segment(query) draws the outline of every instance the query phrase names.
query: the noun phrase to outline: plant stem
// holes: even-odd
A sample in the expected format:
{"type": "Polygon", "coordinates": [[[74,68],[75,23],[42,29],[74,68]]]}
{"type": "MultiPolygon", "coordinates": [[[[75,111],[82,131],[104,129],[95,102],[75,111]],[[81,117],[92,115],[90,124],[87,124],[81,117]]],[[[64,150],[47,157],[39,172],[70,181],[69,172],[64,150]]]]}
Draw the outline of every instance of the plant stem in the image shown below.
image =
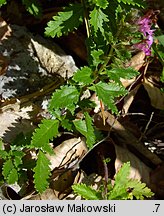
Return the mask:
{"type": "Polygon", "coordinates": [[[81,0],[84,10],[84,19],[87,33],[87,37],[89,38],[90,36],[90,28],[88,16],[88,12],[86,7],[85,2],[84,0],[81,0]]]}

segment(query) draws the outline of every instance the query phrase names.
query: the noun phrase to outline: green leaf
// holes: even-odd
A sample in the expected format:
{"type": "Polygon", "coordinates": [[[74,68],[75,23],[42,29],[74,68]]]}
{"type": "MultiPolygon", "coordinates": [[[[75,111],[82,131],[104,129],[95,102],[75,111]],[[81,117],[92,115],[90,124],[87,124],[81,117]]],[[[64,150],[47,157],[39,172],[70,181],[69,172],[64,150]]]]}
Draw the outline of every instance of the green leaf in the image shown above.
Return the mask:
{"type": "Polygon", "coordinates": [[[92,0],[93,2],[94,3],[98,6],[104,9],[108,6],[109,3],[108,0],[92,0]]]}
{"type": "Polygon", "coordinates": [[[4,145],[2,139],[0,137],[0,150],[4,150],[4,145]]]}
{"type": "Polygon", "coordinates": [[[13,167],[10,171],[10,172],[7,179],[8,184],[13,184],[18,181],[18,174],[16,169],[14,168],[13,167]]]}
{"type": "Polygon", "coordinates": [[[74,112],[75,108],[76,105],[79,99],[79,95],[80,95],[78,91],[75,86],[71,86],[65,85],[66,86],[62,86],[61,89],[55,91],[52,96],[51,101],[49,103],[49,110],[53,115],[53,111],[56,109],[67,109],[72,113],[74,112]]]}
{"type": "Polygon", "coordinates": [[[74,120],[73,122],[76,128],[80,133],[86,137],[86,143],[88,147],[89,148],[91,149],[96,140],[96,136],[95,135],[93,126],[92,119],[89,115],[89,114],[85,112],[84,114],[85,116],[85,120],[74,120]]]}
{"type": "Polygon", "coordinates": [[[74,74],[73,79],[74,81],[79,82],[79,84],[83,85],[87,85],[92,83],[93,82],[92,73],[93,73],[91,68],[90,68],[86,66],[84,67],[79,70],[76,70],[78,71],[74,74]]]}
{"type": "Polygon", "coordinates": [[[8,154],[9,153],[4,150],[0,150],[0,158],[5,159],[7,158],[8,154]]]}
{"type": "Polygon", "coordinates": [[[78,131],[83,135],[86,137],[87,135],[87,129],[85,120],[80,120],[82,119],[78,120],[74,120],[73,123],[78,131]]]}
{"type": "Polygon", "coordinates": [[[61,125],[63,128],[69,130],[67,131],[72,131],[73,127],[72,121],[71,121],[68,119],[62,119],[61,124],[61,125]]]}
{"type": "Polygon", "coordinates": [[[88,113],[86,112],[84,113],[85,117],[86,125],[87,130],[86,135],[87,140],[86,141],[88,148],[90,149],[92,148],[94,143],[95,143],[96,139],[93,126],[92,119],[88,113]]]}
{"type": "Polygon", "coordinates": [[[124,163],[120,170],[118,172],[115,177],[115,181],[113,189],[110,193],[108,197],[109,200],[113,200],[126,199],[128,198],[128,194],[126,188],[127,183],[128,181],[128,177],[130,173],[130,163],[128,162],[126,163],[124,163]]]}
{"type": "Polygon", "coordinates": [[[6,161],[5,161],[2,168],[2,173],[5,179],[7,179],[9,174],[10,174],[11,171],[14,167],[11,159],[10,159],[6,161]]]}
{"type": "Polygon", "coordinates": [[[89,200],[98,200],[102,199],[101,194],[95,190],[91,188],[92,187],[85,185],[87,184],[80,183],[82,184],[77,184],[72,186],[73,191],[77,194],[83,197],[84,199],[89,200]]]}
{"type": "Polygon", "coordinates": [[[115,184],[113,184],[117,186],[120,185],[126,185],[127,181],[128,183],[128,179],[130,172],[130,162],[126,162],[128,163],[124,163],[120,170],[118,172],[115,177],[115,184]]]}
{"type": "Polygon", "coordinates": [[[104,34],[105,31],[103,27],[103,25],[104,23],[109,21],[108,17],[107,15],[103,13],[103,12],[99,7],[98,9],[94,8],[92,12],[90,14],[90,24],[93,28],[96,34],[99,29],[100,31],[104,36],[105,32],[104,34]]]}
{"type": "Polygon", "coordinates": [[[102,59],[101,58],[104,53],[103,50],[98,49],[100,50],[95,50],[91,51],[91,55],[93,60],[92,59],[92,64],[97,68],[98,65],[103,63],[105,61],[102,59]]]}
{"type": "Polygon", "coordinates": [[[164,82],[164,68],[163,66],[162,72],[160,78],[161,82],[164,82]]]}
{"type": "Polygon", "coordinates": [[[145,5],[143,1],[141,0],[117,0],[119,4],[120,3],[122,2],[122,3],[130,5],[135,6],[135,5],[139,7],[143,7],[145,5]]]}
{"type": "Polygon", "coordinates": [[[22,2],[25,6],[27,11],[31,14],[35,16],[39,16],[43,13],[42,12],[41,6],[38,0],[22,0],[22,2]]]}
{"type": "Polygon", "coordinates": [[[7,1],[5,0],[0,0],[0,6],[1,6],[7,3],[7,1]]]}
{"type": "Polygon", "coordinates": [[[50,171],[51,171],[49,166],[50,164],[50,162],[42,151],[40,150],[38,154],[38,158],[36,163],[36,167],[34,169],[34,182],[36,190],[40,193],[44,192],[48,186],[49,182],[48,184],[48,179],[50,175],[50,171]]]}
{"type": "Polygon", "coordinates": [[[164,35],[159,35],[161,36],[156,36],[157,40],[162,44],[163,47],[164,45],[164,35]]]}
{"type": "Polygon", "coordinates": [[[114,97],[119,97],[117,96],[125,95],[127,92],[123,86],[120,86],[115,83],[110,83],[108,84],[100,81],[100,82],[95,85],[95,89],[98,96],[99,100],[103,100],[102,101],[108,108],[109,109],[113,111],[113,112],[117,112],[117,109],[114,103],[114,97]]]}
{"type": "Polygon", "coordinates": [[[56,36],[59,37],[67,34],[75,29],[77,29],[79,26],[83,21],[83,9],[82,4],[80,4],[76,3],[67,7],[65,7],[63,12],[59,12],[58,15],[53,17],[53,20],[49,21],[47,25],[48,25],[45,29],[45,33],[47,36],[56,37],[56,36]]]}
{"type": "Polygon", "coordinates": [[[57,136],[58,134],[59,121],[57,120],[48,119],[44,119],[44,121],[43,119],[40,125],[39,123],[39,128],[37,128],[33,134],[31,144],[32,148],[33,147],[41,149],[51,154],[53,154],[53,151],[49,144],[49,141],[53,139],[52,138],[57,136]]]}
{"type": "Polygon", "coordinates": [[[128,67],[130,68],[114,68],[110,70],[106,70],[106,72],[110,79],[111,79],[120,84],[121,84],[120,79],[120,78],[129,79],[130,79],[140,74],[138,73],[140,72],[138,72],[132,68],[128,67]]]}
{"type": "Polygon", "coordinates": [[[133,195],[137,200],[142,200],[146,197],[149,198],[153,196],[154,194],[148,187],[147,188],[145,183],[141,183],[139,180],[135,179],[131,179],[128,181],[127,188],[129,188],[133,191],[129,194],[129,198],[132,199],[133,199],[133,195]]]}

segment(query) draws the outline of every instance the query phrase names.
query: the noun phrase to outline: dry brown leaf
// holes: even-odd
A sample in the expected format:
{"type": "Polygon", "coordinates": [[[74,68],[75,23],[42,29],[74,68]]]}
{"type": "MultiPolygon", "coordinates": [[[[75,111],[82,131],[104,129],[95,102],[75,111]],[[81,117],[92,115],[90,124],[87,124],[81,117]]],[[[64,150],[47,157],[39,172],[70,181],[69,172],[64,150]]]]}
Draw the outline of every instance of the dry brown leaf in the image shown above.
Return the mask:
{"type": "Polygon", "coordinates": [[[151,103],[151,105],[157,109],[161,109],[162,111],[164,108],[164,94],[160,89],[156,87],[145,78],[143,84],[143,85],[149,96],[151,103]]]}
{"type": "Polygon", "coordinates": [[[85,141],[83,140],[79,137],[80,138],[74,138],[67,140],[66,140],[56,147],[55,146],[54,151],[55,155],[51,155],[47,154],[47,158],[50,160],[51,166],[50,165],[51,170],[55,169],[56,168],[62,167],[66,168],[71,166],[75,163],[77,163],[78,159],[82,156],[87,152],[87,149],[85,141]]]}
{"type": "Polygon", "coordinates": [[[2,75],[6,72],[8,64],[8,59],[4,56],[1,54],[0,55],[0,75],[2,75]]]}
{"type": "Polygon", "coordinates": [[[137,85],[134,89],[130,91],[128,95],[124,98],[124,102],[123,109],[124,114],[127,114],[130,107],[133,101],[135,96],[138,91],[138,90],[140,87],[140,85],[137,85]]]}
{"type": "MultiPolygon", "coordinates": [[[[141,52],[139,52],[135,55],[133,56],[129,62],[125,64],[125,67],[131,67],[138,71],[139,71],[139,70],[143,65],[145,61],[144,62],[145,54],[142,50],[141,52]]],[[[125,79],[121,78],[120,80],[123,86],[126,88],[132,84],[136,79],[135,76],[134,78],[127,80],[129,79],[125,79]]]]}
{"type": "Polygon", "coordinates": [[[58,199],[57,195],[56,195],[54,190],[50,188],[47,188],[49,189],[45,189],[47,190],[45,191],[41,194],[31,195],[22,199],[23,200],[58,200],[58,199]]]}
{"type": "Polygon", "coordinates": [[[115,164],[116,174],[118,171],[125,162],[130,161],[131,168],[130,169],[130,175],[129,177],[133,179],[137,179],[143,181],[141,182],[145,182],[148,185],[150,185],[150,172],[152,171],[150,167],[146,166],[142,161],[127,149],[116,145],[115,144],[116,158],[115,164]]]}
{"type": "Polygon", "coordinates": [[[0,116],[0,135],[1,139],[3,137],[4,142],[10,143],[20,132],[28,132],[33,130],[34,128],[34,127],[31,123],[30,117],[29,114],[33,109],[32,105],[27,107],[24,107],[20,108],[20,104],[19,101],[14,104],[9,104],[5,106],[1,109],[0,116]]]}
{"type": "Polygon", "coordinates": [[[0,17],[0,41],[7,38],[7,37],[11,35],[11,29],[2,17],[0,17]]]}
{"type": "Polygon", "coordinates": [[[162,164],[154,170],[151,172],[150,179],[151,183],[151,187],[156,196],[158,196],[163,199],[164,199],[164,163],[162,164]]]}
{"type": "Polygon", "coordinates": [[[145,54],[143,51],[141,51],[139,52],[131,58],[131,59],[127,64],[126,66],[131,67],[138,71],[143,65],[145,61],[144,62],[145,54]]]}

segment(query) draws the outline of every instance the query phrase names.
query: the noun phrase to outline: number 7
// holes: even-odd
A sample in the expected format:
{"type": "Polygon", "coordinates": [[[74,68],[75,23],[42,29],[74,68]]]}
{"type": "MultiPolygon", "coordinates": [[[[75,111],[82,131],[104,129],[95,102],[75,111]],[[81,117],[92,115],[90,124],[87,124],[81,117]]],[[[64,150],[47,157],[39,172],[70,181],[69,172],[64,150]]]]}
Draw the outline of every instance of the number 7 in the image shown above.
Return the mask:
{"type": "Polygon", "coordinates": [[[160,205],[161,204],[156,204],[154,205],[158,207],[156,207],[156,211],[157,213],[160,205]]]}

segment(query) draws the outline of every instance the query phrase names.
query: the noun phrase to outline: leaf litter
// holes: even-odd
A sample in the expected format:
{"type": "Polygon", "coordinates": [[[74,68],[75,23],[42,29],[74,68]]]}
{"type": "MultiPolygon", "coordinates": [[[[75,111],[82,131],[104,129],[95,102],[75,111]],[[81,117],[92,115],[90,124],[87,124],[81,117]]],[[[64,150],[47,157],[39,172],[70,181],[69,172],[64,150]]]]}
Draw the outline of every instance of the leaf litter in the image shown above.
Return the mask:
{"type": "MultiPolygon", "coordinates": [[[[164,127],[163,126],[161,116],[163,117],[161,111],[163,108],[163,94],[160,89],[154,86],[146,77],[142,80],[136,80],[120,79],[123,85],[131,89],[130,94],[124,98],[123,114],[119,119],[115,119],[113,115],[107,113],[106,120],[107,124],[104,126],[102,123],[102,118],[101,113],[98,113],[94,123],[100,130],[110,132],[112,135],[112,140],[114,160],[114,164],[112,164],[107,168],[110,172],[113,168],[117,174],[117,172],[124,162],[131,161],[131,167],[130,176],[135,179],[142,179],[160,197],[164,197],[163,186],[163,181],[161,173],[163,172],[163,166],[160,165],[163,159],[161,156],[163,151],[161,147],[163,143],[163,134],[157,132],[164,127]],[[124,120],[128,125],[128,121],[135,125],[140,132],[145,134],[140,141],[132,129],[130,133],[123,124],[124,120]],[[145,141],[152,142],[161,149],[161,153],[157,154],[151,153],[144,145],[145,141]],[[149,121],[152,110],[155,114],[146,131],[144,131],[149,121]],[[143,84],[147,98],[142,97],[141,86],[143,84]],[[133,140],[135,144],[130,144],[128,140],[133,140]],[[146,160],[144,154],[145,151],[149,153],[146,153],[146,160]],[[147,106],[146,110],[141,108],[147,106]],[[139,121],[136,116],[139,116],[140,124],[139,121]],[[156,139],[154,138],[154,134],[156,135],[156,139]],[[138,147],[137,141],[140,143],[138,147]]],[[[85,141],[81,138],[74,138],[70,139],[67,139],[59,143],[54,149],[54,155],[46,155],[50,159],[51,177],[51,182],[50,187],[41,195],[35,194],[34,188],[30,191],[25,191],[20,199],[72,199],[76,199],[70,188],[73,183],[87,182],[91,175],[92,177],[89,185],[98,185],[103,179],[105,174],[98,171],[103,165],[102,161],[97,163],[99,167],[89,174],[85,173],[86,166],[84,162],[86,159],[88,150],[85,141]],[[80,165],[80,169],[69,169],[78,163],[80,159],[84,165],[80,165]],[[27,196],[28,192],[32,195],[27,196]]],[[[0,119],[2,127],[0,131],[1,138],[11,130],[13,135],[5,140],[8,144],[18,134],[21,132],[20,128],[25,129],[24,133],[35,128],[32,118],[29,114],[35,109],[36,104],[29,100],[30,103],[22,108],[18,101],[5,105],[1,108],[0,119]],[[18,130],[13,130],[14,128],[18,128],[18,130]],[[22,122],[17,122],[21,119],[22,122]],[[23,123],[24,121],[29,123],[23,123]]],[[[29,35],[34,44],[30,46],[35,48],[35,54],[32,58],[38,57],[37,66],[51,73],[56,70],[54,65],[50,65],[49,63],[54,61],[55,57],[49,60],[42,54],[41,50],[50,56],[53,56],[54,51],[48,51],[46,46],[45,50],[40,44],[36,47],[38,42],[33,40],[32,34],[29,35]],[[38,48],[37,55],[36,55],[36,51],[38,48]]],[[[141,71],[141,75],[145,76],[143,71],[145,54],[142,52],[132,58],[129,64],[137,70],[141,71]]],[[[12,30],[10,28],[3,19],[3,26],[0,30],[1,41],[3,46],[3,40],[10,36],[12,30]]],[[[4,56],[5,52],[2,53],[4,54],[0,56],[1,68],[1,73],[2,77],[6,73],[9,66],[7,58],[4,56]]],[[[7,84],[6,93],[2,92],[2,96],[1,105],[9,97],[17,97],[14,90],[10,93],[7,92],[8,85],[7,84]]],[[[67,57],[71,59],[71,63],[67,63],[70,68],[70,74],[67,76],[72,76],[73,72],[78,69],[74,64],[71,57],[67,57]]],[[[43,109],[37,104],[36,118],[43,109]]],[[[103,149],[107,148],[100,145],[99,150],[104,158],[105,153],[103,149]]],[[[93,154],[91,157],[92,162],[94,165],[94,155],[97,155],[92,149],[93,154]]],[[[62,57],[62,64],[59,64],[59,68],[66,64],[62,57]]],[[[111,141],[107,140],[103,146],[108,146],[111,141]]],[[[26,99],[27,91],[23,91],[24,96],[26,99]]],[[[62,74],[63,72],[55,74],[57,76],[62,74]]],[[[60,60],[60,54],[58,57],[56,61],[60,60]]],[[[66,73],[63,77],[65,79],[67,75],[66,73]]],[[[18,72],[14,68],[14,73],[18,72]]],[[[47,73],[45,77],[49,77],[47,73]]],[[[31,79],[35,79],[34,75],[31,79]]],[[[13,199],[12,195],[9,199],[13,199]]],[[[111,176],[113,179],[114,173],[111,176]]],[[[14,79],[6,81],[13,81],[14,79]]]]}

